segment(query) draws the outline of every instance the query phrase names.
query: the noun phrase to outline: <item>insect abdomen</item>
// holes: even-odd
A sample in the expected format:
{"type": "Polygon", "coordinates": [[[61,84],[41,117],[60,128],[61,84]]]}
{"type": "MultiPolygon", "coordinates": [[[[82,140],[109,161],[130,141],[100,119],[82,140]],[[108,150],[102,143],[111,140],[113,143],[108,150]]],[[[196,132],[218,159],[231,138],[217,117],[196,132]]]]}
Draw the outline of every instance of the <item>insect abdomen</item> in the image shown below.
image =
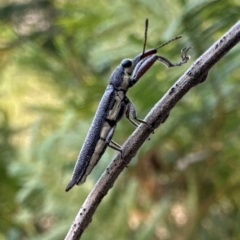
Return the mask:
{"type": "MultiPolygon", "coordinates": [[[[66,191],[68,191],[76,184],[82,183],[85,181],[87,174],[84,178],[84,176],[87,172],[87,169],[90,163],[93,156],[95,157],[94,154],[95,150],[100,139],[100,135],[104,125],[105,119],[109,111],[109,107],[111,102],[114,101],[114,89],[113,87],[109,85],[105,91],[105,92],[101,100],[94,118],[89,131],[85,140],[82,148],[79,154],[73,173],[72,178],[66,188],[66,191]]],[[[105,150],[106,146],[105,146],[101,149],[105,150]]],[[[103,152],[99,155],[99,159],[103,153],[103,152]]],[[[97,163],[98,160],[93,160],[97,163]]],[[[93,168],[92,166],[91,169],[93,168]]]]}

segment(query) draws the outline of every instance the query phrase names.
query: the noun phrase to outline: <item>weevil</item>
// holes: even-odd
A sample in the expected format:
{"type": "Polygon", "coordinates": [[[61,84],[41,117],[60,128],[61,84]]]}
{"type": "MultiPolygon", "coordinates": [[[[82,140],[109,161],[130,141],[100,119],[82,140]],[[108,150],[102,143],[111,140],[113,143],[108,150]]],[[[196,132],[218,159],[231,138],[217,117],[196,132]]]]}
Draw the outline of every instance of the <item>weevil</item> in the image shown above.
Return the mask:
{"type": "Polygon", "coordinates": [[[126,95],[128,89],[134,85],[142,76],[156,61],[160,61],[168,67],[180,66],[188,61],[191,57],[186,55],[190,48],[184,48],[181,52],[181,61],[174,64],[166,58],[157,54],[158,49],[175,40],[180,38],[182,36],[179,36],[167,42],[156,48],[145,51],[147,41],[148,19],[146,19],[145,26],[145,38],[142,53],[131,59],[124,59],[111,75],[109,83],[103,95],[83,145],[76,162],[72,177],[65,191],[69,191],[74,185],[83,183],[94,167],[100,159],[108,146],[120,152],[123,159],[123,154],[121,148],[121,146],[112,140],[117,124],[123,116],[125,114],[127,118],[133,125],[138,126],[138,123],[146,124],[149,128],[153,128],[148,123],[138,118],[134,105],[126,95]]]}

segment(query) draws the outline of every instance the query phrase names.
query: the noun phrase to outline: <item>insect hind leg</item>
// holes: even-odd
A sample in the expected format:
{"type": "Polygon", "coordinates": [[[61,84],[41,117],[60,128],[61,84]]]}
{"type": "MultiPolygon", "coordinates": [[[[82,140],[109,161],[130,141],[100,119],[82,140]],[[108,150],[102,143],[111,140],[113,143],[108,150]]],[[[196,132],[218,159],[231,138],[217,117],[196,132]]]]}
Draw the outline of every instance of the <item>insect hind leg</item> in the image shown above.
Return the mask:
{"type": "Polygon", "coordinates": [[[111,129],[107,136],[107,137],[105,141],[108,146],[113,149],[121,153],[121,158],[123,157],[122,154],[122,150],[120,145],[112,140],[111,140],[115,131],[116,127],[116,125],[114,125],[111,129]]]}

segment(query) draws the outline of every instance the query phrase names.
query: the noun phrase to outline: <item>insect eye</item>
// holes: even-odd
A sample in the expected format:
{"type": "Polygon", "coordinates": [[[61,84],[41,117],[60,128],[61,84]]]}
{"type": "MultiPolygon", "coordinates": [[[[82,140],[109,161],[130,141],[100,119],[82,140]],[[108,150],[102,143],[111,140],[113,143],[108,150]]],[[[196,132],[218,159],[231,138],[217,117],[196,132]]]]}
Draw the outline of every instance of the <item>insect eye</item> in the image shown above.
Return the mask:
{"type": "Polygon", "coordinates": [[[123,59],[125,60],[122,60],[121,64],[123,68],[128,68],[132,66],[132,61],[128,59],[123,59]]]}

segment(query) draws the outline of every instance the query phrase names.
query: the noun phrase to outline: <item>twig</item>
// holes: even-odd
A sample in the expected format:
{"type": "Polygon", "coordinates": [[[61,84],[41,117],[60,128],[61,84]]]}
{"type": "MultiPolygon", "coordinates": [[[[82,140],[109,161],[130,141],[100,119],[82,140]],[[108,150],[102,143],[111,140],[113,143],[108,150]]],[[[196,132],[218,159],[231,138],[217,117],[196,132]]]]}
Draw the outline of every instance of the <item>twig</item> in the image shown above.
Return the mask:
{"type": "MultiPolygon", "coordinates": [[[[147,116],[145,120],[155,129],[166,120],[170,112],[176,104],[191,88],[205,80],[210,69],[232,48],[240,41],[240,21],[238,21],[230,30],[215,43],[200,57],[192,65],[185,73],[169,90],[154,107],[147,116]]],[[[146,125],[141,124],[128,139],[123,146],[122,151],[124,160],[120,158],[120,154],[114,159],[98,181],[93,189],[90,193],[77,215],[65,239],[66,240],[78,240],[91,221],[94,213],[99,204],[112,186],[119,175],[129,163],[143,143],[148,139],[152,131],[146,125]]]]}

